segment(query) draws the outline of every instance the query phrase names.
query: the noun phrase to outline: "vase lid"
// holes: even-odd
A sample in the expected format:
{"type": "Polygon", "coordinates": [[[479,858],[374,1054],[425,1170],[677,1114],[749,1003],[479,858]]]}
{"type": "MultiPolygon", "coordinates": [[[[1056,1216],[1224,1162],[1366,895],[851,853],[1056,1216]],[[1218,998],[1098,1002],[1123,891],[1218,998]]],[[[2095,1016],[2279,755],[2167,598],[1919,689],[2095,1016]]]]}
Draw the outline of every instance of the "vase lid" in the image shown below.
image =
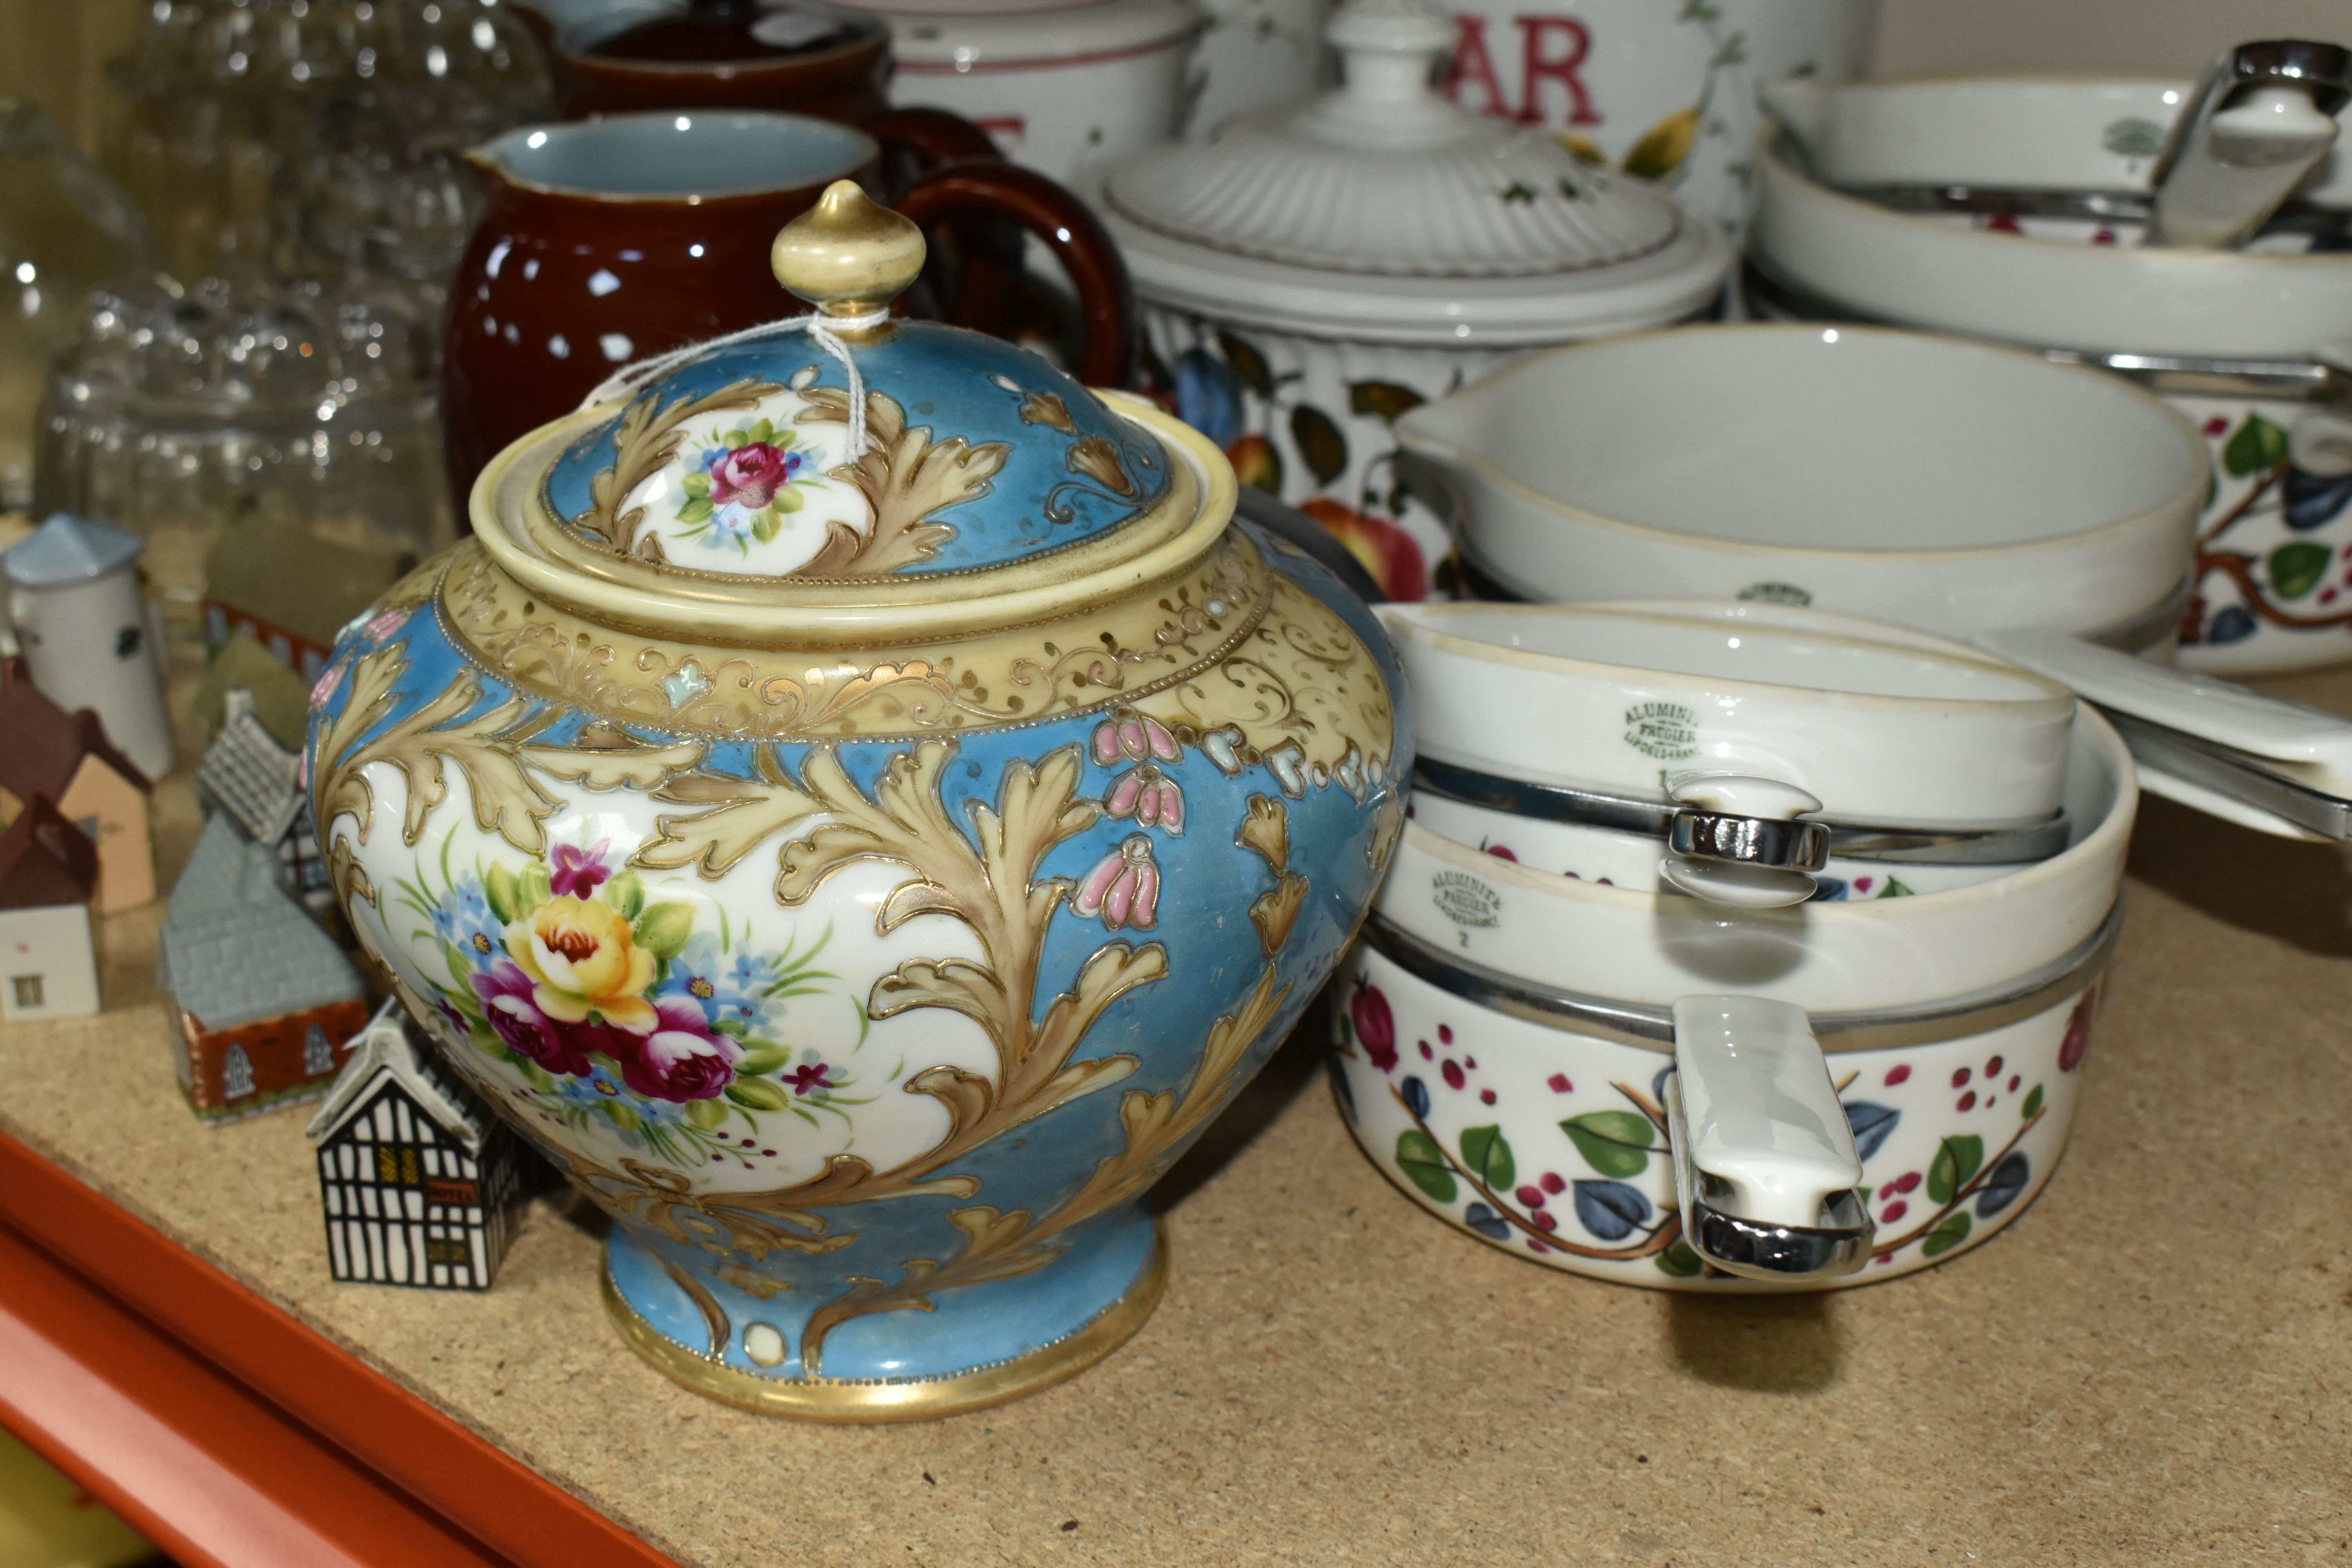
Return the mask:
{"type": "Polygon", "coordinates": [[[1654,252],[1673,240],[1683,219],[1668,197],[1578,160],[1549,136],[1455,106],[1433,87],[1433,71],[1457,32],[1452,17],[1430,0],[1349,0],[1328,23],[1325,36],[1344,60],[1344,84],[1306,106],[1244,117],[1215,129],[1205,141],[1168,145],[1121,164],[1106,181],[1106,196],[1120,216],[1161,234],[1234,255],[1335,272],[1403,278],[1547,278],[1606,267],[1654,252]]]}
{"type": "Polygon", "coordinates": [[[920,272],[925,249],[919,229],[843,179],[779,235],[772,254],[778,278],[817,312],[689,351],[646,382],[520,438],[487,470],[471,501],[477,534],[511,574],[587,612],[688,620],[698,628],[758,637],[782,615],[877,627],[900,611],[924,607],[932,620],[984,599],[1065,603],[1073,595],[1129,591],[1174,551],[1204,551],[1231,514],[1231,481],[1195,452],[1172,453],[1155,423],[1121,411],[1035,353],[969,330],[887,317],[888,301],[920,272]],[[863,420],[854,421],[852,384],[863,390],[863,420]]]}

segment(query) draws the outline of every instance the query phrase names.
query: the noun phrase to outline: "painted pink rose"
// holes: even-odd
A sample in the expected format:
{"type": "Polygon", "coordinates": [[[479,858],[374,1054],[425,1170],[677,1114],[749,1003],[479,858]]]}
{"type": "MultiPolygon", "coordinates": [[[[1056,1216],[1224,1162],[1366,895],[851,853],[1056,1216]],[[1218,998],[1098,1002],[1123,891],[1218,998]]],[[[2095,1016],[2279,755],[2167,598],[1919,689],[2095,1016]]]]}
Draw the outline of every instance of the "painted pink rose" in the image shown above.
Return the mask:
{"type": "Polygon", "coordinates": [[[534,998],[535,984],[518,965],[500,960],[488,971],[472,975],[469,983],[481,1001],[489,1025],[506,1045],[551,1074],[586,1078],[592,1070],[586,1053],[607,1048],[605,1029],[552,1020],[539,1007],[534,998]]]}
{"type": "Polygon", "coordinates": [[[1071,902],[1074,911],[1085,918],[1099,917],[1108,931],[1129,926],[1147,931],[1156,926],[1156,907],[1160,878],[1148,837],[1134,834],[1096,865],[1082,880],[1071,902]]]}
{"type": "Polygon", "coordinates": [[[787,453],[766,442],[751,442],[730,451],[712,467],[710,499],[714,505],[736,505],[752,512],[764,509],[788,481],[792,466],[787,453]]]}
{"type": "Polygon", "coordinates": [[[627,1036],[619,1042],[625,1054],[618,1057],[625,1081],[632,1089],[649,1098],[678,1102],[714,1098],[733,1079],[741,1051],[730,1037],[710,1031],[700,1007],[688,998],[664,997],[656,1004],[658,1018],[655,1027],[642,1037],[627,1036]]]}
{"type": "Polygon", "coordinates": [[[1395,1026],[1392,1012],[1382,992],[1373,984],[1360,984],[1350,999],[1350,1015],[1355,1035],[1375,1068],[1385,1073],[1393,1068],[1398,1059],[1395,1045],[1395,1026]]]}

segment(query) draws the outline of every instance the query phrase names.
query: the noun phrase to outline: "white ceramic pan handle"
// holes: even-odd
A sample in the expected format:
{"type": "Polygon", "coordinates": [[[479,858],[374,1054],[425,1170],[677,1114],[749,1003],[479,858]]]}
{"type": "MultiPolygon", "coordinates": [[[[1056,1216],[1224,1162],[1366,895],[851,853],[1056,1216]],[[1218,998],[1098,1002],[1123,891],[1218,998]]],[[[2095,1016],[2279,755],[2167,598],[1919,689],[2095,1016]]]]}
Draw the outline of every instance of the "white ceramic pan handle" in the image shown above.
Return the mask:
{"type": "Polygon", "coordinates": [[[1979,645],[2067,686],[2116,718],[2139,764],[2142,785],[2152,792],[2271,834],[2305,839],[2352,837],[2352,721],[2216,679],[2162,667],[2055,631],[2010,630],[1978,635],[1979,645]]]}
{"type": "Polygon", "coordinates": [[[1683,997],[1674,1005],[1676,1068],[1665,1089],[1685,1234],[1700,1257],[1724,1272],[1793,1284],[1853,1272],[1865,1265],[1875,1226],[1854,1191],[1862,1167],[1849,1122],[1804,1010],[1790,1004],[1742,995],[1704,994],[1683,997]]]}
{"type": "Polygon", "coordinates": [[[2294,40],[2244,45],[2218,56],[2182,110],[2154,170],[2155,203],[2146,244],[2194,248],[2232,248],[2259,228],[2333,145],[2338,132],[2333,112],[2343,104],[2347,60],[2340,47],[2294,40]]]}

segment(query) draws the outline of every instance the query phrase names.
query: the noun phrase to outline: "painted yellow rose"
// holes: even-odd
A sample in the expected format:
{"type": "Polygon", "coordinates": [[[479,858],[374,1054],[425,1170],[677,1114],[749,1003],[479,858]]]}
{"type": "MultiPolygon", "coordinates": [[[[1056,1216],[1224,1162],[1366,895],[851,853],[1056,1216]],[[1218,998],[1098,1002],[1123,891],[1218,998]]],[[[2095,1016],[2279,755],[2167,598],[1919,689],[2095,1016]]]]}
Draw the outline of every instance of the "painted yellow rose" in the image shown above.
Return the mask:
{"type": "Polygon", "coordinates": [[[534,983],[533,1002],[551,1018],[577,1024],[593,1010],[609,1024],[641,1035],[657,1023],[656,1010],[641,994],[655,978],[656,957],[634,942],[629,922],[620,911],[602,902],[559,894],[549,899],[529,916],[508,926],[504,939],[509,955],[534,983]]]}

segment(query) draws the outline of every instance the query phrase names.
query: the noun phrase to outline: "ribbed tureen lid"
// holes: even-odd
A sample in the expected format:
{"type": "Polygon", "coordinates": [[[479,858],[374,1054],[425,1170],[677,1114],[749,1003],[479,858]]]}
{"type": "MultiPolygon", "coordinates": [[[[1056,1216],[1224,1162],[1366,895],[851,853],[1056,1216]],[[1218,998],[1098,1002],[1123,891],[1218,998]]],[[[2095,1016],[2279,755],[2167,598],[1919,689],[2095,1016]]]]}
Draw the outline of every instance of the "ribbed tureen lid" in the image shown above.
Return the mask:
{"type": "Polygon", "coordinates": [[[1403,278],[1528,278],[1609,267],[1663,249],[1675,238],[1681,220],[1668,198],[1576,160],[1549,137],[1458,108],[1435,90],[1432,71],[1457,32],[1452,18],[1430,0],[1348,0],[1325,29],[1344,61],[1345,85],[1306,107],[1244,117],[1218,129],[1204,142],[1171,144],[1121,165],[1105,182],[1105,199],[1119,216],[1162,235],[1229,254],[1328,271],[1403,278]]]}
{"type": "MultiPolygon", "coordinates": [[[[1065,551],[1131,524],[1167,496],[1169,458],[1154,436],[1118,416],[1074,379],[1037,355],[978,333],[922,322],[897,321],[839,331],[841,356],[807,331],[782,331],[711,350],[673,369],[566,447],[545,472],[546,509],[575,541],[692,578],[843,580],[977,573],[1065,551]],[[852,360],[865,393],[864,451],[854,450],[849,383],[852,360]]],[[[920,234],[844,182],[812,217],[817,226],[851,219],[904,226],[892,275],[846,285],[867,297],[842,299],[820,272],[840,263],[826,254],[791,256],[793,230],[778,241],[778,275],[845,320],[877,311],[921,265],[920,234]]]]}

